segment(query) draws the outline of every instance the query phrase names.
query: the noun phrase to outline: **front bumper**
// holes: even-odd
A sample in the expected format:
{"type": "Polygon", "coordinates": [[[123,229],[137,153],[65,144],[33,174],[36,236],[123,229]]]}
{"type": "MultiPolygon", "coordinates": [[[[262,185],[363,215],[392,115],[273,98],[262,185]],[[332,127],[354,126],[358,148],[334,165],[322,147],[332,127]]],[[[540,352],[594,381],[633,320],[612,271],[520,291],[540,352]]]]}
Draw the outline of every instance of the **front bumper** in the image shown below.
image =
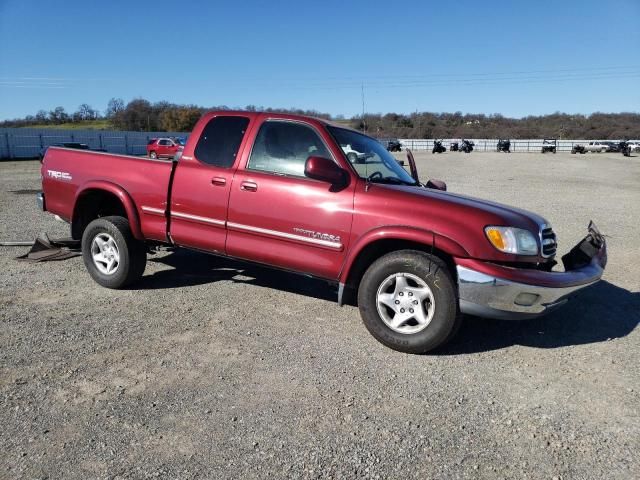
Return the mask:
{"type": "MultiPolygon", "coordinates": [[[[481,317],[504,319],[523,319],[541,316],[566,303],[569,296],[579,290],[595,283],[600,280],[607,262],[606,242],[599,234],[599,243],[594,250],[593,256],[577,268],[569,269],[564,272],[552,272],[515,268],[469,259],[456,259],[458,280],[460,311],[464,313],[481,317]]],[[[589,239],[589,235],[576,248],[589,239]]]]}

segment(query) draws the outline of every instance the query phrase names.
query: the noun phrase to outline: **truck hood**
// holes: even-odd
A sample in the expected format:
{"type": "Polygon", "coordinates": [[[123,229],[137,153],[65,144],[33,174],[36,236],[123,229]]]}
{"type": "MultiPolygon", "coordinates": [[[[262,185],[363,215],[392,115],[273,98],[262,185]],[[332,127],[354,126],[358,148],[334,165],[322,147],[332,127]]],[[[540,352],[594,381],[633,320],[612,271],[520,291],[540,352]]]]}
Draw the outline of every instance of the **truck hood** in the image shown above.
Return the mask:
{"type": "Polygon", "coordinates": [[[412,226],[432,231],[457,242],[473,257],[494,261],[517,261],[534,262],[547,260],[537,256],[515,256],[499,252],[491,246],[484,236],[484,228],[489,225],[508,226],[527,229],[537,237],[544,225],[550,225],[545,218],[532,212],[491,201],[460,194],[412,186],[374,184],[366,195],[357,196],[357,206],[367,211],[381,223],[412,226]]]}
{"type": "Polygon", "coordinates": [[[422,188],[411,186],[389,185],[379,185],[378,186],[400,191],[407,196],[412,197],[412,201],[419,202],[427,201],[431,203],[443,203],[442,207],[460,209],[474,212],[475,217],[483,217],[487,221],[497,225],[511,226],[530,229],[535,234],[542,225],[551,225],[545,218],[535,213],[519,208],[484,199],[456,193],[428,188],[422,188]]]}
{"type": "Polygon", "coordinates": [[[425,189],[430,193],[444,197],[449,201],[470,208],[483,211],[499,217],[503,218],[505,222],[504,225],[513,226],[525,226],[520,223],[524,220],[527,225],[533,222],[534,234],[543,225],[550,225],[548,221],[543,217],[533,212],[511,206],[488,200],[450,192],[445,192],[429,189],[425,189]]]}

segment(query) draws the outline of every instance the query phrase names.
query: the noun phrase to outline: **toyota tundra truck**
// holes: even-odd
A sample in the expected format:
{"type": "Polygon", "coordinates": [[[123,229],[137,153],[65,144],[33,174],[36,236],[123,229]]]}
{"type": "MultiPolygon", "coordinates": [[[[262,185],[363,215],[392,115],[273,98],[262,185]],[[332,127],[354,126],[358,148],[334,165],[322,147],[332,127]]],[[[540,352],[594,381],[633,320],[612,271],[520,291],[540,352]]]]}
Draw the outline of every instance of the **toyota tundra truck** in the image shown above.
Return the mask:
{"type": "Polygon", "coordinates": [[[83,259],[90,276],[101,286],[116,289],[128,286],[143,276],[148,253],[164,246],[187,248],[265,265],[323,279],[337,285],[337,303],[357,305],[366,328],[381,343],[402,352],[423,353],[445,344],[456,332],[463,314],[504,319],[524,319],[542,315],[564,304],[571,294],[600,280],[606,263],[606,243],[592,223],[585,237],[562,260],[565,268],[556,270],[556,237],[547,219],[527,211],[446,191],[445,183],[434,179],[421,184],[412,154],[408,151],[410,173],[375,139],[320,119],[286,114],[220,111],[206,113],[194,128],[180,158],[165,160],[52,147],[47,150],[42,167],[42,190],[37,199],[41,209],[69,221],[72,237],[81,241],[83,259]],[[342,145],[367,154],[364,162],[350,162],[342,145]]]}

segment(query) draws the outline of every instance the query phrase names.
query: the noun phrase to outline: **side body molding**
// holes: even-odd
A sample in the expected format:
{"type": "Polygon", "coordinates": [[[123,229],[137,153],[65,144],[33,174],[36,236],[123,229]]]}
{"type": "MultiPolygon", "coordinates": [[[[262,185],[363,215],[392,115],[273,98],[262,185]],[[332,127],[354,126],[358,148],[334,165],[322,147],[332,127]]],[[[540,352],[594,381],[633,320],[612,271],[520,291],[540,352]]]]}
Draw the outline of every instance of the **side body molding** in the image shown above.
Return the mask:
{"type": "Polygon", "coordinates": [[[93,191],[105,191],[114,195],[119,199],[125,209],[133,236],[139,240],[144,241],[145,239],[141,229],[140,220],[134,201],[126,190],[120,186],[111,182],[99,180],[95,180],[84,183],[77,191],[74,201],[74,206],[72,223],[77,214],[77,207],[83,196],[93,191]]]}

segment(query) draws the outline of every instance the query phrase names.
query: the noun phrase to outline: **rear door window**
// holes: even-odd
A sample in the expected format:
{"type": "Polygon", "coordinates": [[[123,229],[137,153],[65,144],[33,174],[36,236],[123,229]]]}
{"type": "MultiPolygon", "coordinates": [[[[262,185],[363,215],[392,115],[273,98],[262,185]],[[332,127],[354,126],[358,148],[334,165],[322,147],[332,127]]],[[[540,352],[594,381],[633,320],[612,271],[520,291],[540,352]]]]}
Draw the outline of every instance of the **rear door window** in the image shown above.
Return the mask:
{"type": "Polygon", "coordinates": [[[196,158],[201,162],[223,168],[229,168],[234,164],[240,145],[245,134],[249,123],[249,118],[238,116],[218,116],[211,119],[204,128],[196,146],[194,153],[196,158]]]}

